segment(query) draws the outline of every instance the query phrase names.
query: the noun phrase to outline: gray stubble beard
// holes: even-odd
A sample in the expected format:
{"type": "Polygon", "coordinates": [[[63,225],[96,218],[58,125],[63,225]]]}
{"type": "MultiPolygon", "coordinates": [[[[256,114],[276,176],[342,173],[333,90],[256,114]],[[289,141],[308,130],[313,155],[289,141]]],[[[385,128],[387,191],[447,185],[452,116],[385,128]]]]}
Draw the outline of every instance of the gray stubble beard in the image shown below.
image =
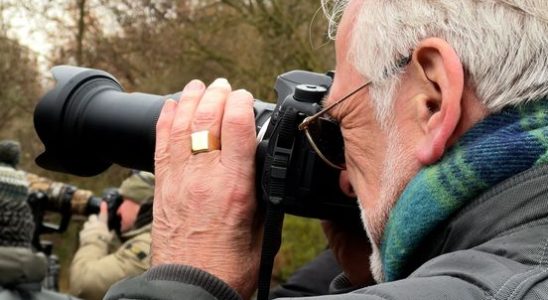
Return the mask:
{"type": "Polygon", "coordinates": [[[374,279],[377,283],[381,283],[385,281],[381,250],[381,243],[385,227],[388,221],[391,211],[405,187],[413,175],[408,165],[412,160],[412,154],[403,144],[396,126],[393,125],[388,128],[388,135],[387,156],[384,162],[383,172],[381,175],[380,185],[381,185],[379,198],[373,212],[366,212],[363,208],[359,200],[362,221],[371,244],[372,250],[370,257],[370,270],[374,279]]]}

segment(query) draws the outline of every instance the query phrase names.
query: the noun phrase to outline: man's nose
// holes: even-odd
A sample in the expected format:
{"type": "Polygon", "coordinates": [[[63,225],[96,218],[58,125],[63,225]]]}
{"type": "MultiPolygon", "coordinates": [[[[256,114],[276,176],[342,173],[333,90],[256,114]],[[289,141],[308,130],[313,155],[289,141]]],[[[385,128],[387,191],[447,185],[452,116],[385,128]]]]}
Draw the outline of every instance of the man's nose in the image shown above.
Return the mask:
{"type": "Polygon", "coordinates": [[[349,180],[348,176],[348,172],[346,170],[342,170],[340,174],[339,179],[339,185],[344,194],[348,196],[349,197],[357,197],[352,185],[349,180]]]}

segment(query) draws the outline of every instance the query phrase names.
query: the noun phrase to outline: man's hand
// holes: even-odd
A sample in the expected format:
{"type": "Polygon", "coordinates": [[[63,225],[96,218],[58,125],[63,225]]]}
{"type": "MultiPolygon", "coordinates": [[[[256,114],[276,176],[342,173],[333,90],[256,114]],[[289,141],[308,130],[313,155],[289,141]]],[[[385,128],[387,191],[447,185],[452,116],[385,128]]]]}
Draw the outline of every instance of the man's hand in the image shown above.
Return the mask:
{"type": "Polygon", "coordinates": [[[252,95],[245,90],[232,91],[229,83],[223,79],[218,79],[206,89],[203,83],[197,80],[192,81],[184,89],[178,103],[172,100],[166,101],[157,124],[155,162],[156,183],[153,221],[152,264],[184,264],[199,268],[216,276],[238,291],[244,299],[250,297],[255,288],[259,264],[261,237],[261,225],[256,215],[255,182],[255,160],[256,138],[252,95]],[[192,155],[190,133],[207,130],[220,141],[221,149],[192,155]]]}
{"type": "Polygon", "coordinates": [[[344,224],[327,221],[322,221],[322,226],[327,238],[329,242],[329,246],[332,250],[339,264],[342,268],[345,274],[354,287],[363,287],[375,284],[370,268],[369,258],[371,254],[371,246],[368,238],[361,224],[344,224]]]}
{"type": "Polygon", "coordinates": [[[88,221],[85,222],[83,228],[80,232],[79,236],[81,245],[91,242],[95,241],[97,239],[103,240],[107,243],[111,242],[114,236],[114,234],[108,230],[108,210],[106,202],[101,202],[100,207],[100,211],[99,215],[93,214],[88,217],[88,221]]]}
{"type": "MultiPolygon", "coordinates": [[[[350,281],[354,287],[361,287],[375,284],[373,277],[370,271],[370,263],[369,259],[372,252],[370,242],[361,220],[349,220],[345,223],[340,222],[322,221],[322,226],[331,248],[339,264],[343,269],[346,276],[350,281]]],[[[344,194],[350,197],[357,197],[349,180],[347,171],[341,171],[339,179],[339,185],[344,194]]]]}

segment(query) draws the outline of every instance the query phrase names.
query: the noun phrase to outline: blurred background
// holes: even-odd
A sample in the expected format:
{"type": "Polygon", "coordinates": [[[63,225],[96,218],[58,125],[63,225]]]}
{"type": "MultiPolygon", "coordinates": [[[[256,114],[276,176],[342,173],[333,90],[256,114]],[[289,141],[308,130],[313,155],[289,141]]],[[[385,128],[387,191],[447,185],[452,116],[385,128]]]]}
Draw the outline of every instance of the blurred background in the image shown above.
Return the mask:
{"type": "MultiPolygon", "coordinates": [[[[21,143],[23,150],[21,169],[99,193],[105,188],[119,185],[128,174],[128,170],[115,166],[99,176],[84,178],[46,171],[36,166],[34,159],[44,148],[34,132],[32,117],[34,106],[46,89],[54,83],[48,71],[53,65],[66,64],[103,69],[117,77],[127,92],[136,91],[159,94],[168,94],[179,91],[190,79],[197,78],[209,82],[218,77],[228,78],[234,88],[244,88],[253,93],[256,98],[272,102],[276,99],[272,88],[277,75],[292,69],[299,69],[323,72],[334,68],[334,56],[333,43],[327,39],[327,26],[318,0],[0,0],[0,139],[15,139],[21,143]]],[[[309,260],[327,246],[318,221],[288,216],[284,226],[282,248],[278,256],[274,273],[274,280],[281,282],[298,267],[309,260]]],[[[61,259],[61,291],[68,291],[67,271],[73,254],[77,247],[77,236],[82,220],[75,219],[65,234],[46,237],[54,241],[54,251],[61,259]]]]}

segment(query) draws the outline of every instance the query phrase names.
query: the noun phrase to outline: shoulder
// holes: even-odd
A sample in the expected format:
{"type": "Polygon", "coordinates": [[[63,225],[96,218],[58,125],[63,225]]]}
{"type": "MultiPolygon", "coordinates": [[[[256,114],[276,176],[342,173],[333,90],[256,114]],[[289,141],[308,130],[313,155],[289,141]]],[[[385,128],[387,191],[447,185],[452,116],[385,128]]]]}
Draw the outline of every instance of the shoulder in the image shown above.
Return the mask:
{"type": "MultiPolygon", "coordinates": [[[[545,242],[536,244],[530,242],[525,232],[514,232],[496,238],[488,242],[471,249],[457,251],[445,254],[434,258],[422,265],[406,279],[392,284],[397,288],[407,292],[414,288],[425,291],[437,291],[443,294],[453,294],[474,295],[496,299],[504,299],[510,294],[512,299],[523,299],[541,287],[543,299],[548,299],[548,293],[546,289],[548,285],[547,253],[543,250],[545,242]],[[500,247],[501,244],[508,248],[500,247]],[[527,249],[523,248],[525,244],[527,249]]],[[[468,299],[466,296],[461,299],[468,299]]]]}
{"type": "Polygon", "coordinates": [[[151,238],[150,232],[144,232],[128,240],[120,246],[120,247],[115,253],[120,259],[125,260],[129,259],[134,261],[140,264],[144,264],[148,266],[150,260],[151,238]]]}

